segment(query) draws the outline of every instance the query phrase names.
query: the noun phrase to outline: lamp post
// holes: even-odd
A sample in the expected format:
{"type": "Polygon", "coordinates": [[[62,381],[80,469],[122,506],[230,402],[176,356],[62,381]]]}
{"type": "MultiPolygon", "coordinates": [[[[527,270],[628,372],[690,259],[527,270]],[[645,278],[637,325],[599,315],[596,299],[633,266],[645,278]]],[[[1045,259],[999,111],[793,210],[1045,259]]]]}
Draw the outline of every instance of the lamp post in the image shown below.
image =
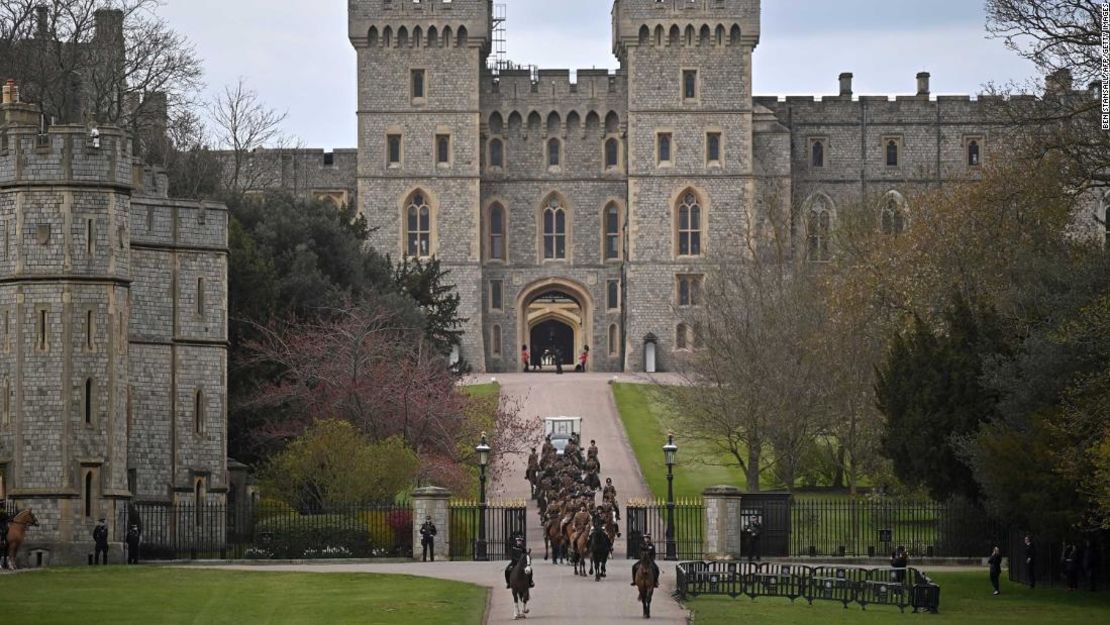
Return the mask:
{"type": "Polygon", "coordinates": [[[480,490],[478,536],[475,553],[475,560],[484,561],[488,559],[487,550],[486,521],[487,504],[486,497],[486,471],[489,461],[489,457],[491,449],[487,441],[487,436],[484,431],[481,435],[481,442],[474,448],[477,454],[480,471],[480,490]]]}
{"type": "Polygon", "coordinates": [[[674,526],[674,520],[675,504],[673,492],[673,469],[676,459],[678,448],[675,444],[673,432],[668,432],[668,442],[663,447],[667,472],[668,493],[667,504],[666,551],[665,560],[677,560],[674,526]]]}

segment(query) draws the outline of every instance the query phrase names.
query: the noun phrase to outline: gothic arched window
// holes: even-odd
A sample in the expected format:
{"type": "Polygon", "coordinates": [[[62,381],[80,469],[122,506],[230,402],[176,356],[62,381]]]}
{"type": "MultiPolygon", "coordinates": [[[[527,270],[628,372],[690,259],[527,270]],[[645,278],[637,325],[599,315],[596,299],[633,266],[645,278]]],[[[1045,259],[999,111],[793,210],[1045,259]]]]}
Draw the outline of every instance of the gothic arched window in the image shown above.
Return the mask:
{"type": "Polygon", "coordinates": [[[502,140],[498,138],[495,138],[490,140],[489,149],[489,158],[491,167],[500,168],[504,167],[504,145],[502,140]]]}
{"type": "Polygon", "coordinates": [[[899,163],[899,149],[897,141],[891,139],[886,146],[886,163],[888,167],[897,167],[899,163]]]}
{"type": "Polygon", "coordinates": [[[616,169],[619,165],[619,141],[615,138],[608,138],[605,143],[605,165],[606,169],[616,169]]]}
{"type": "Polygon", "coordinates": [[[560,141],[556,138],[550,138],[547,144],[547,158],[549,167],[556,167],[560,165],[561,148],[560,141]]]}
{"type": "Polygon", "coordinates": [[[967,151],[968,153],[968,165],[974,167],[979,166],[981,162],[980,146],[977,140],[973,140],[968,143],[967,151]]]}
{"type": "Polygon", "coordinates": [[[831,258],[831,247],[830,243],[832,223],[832,215],[830,210],[822,199],[817,199],[812,204],[806,218],[806,226],[808,250],[807,259],[811,262],[828,262],[831,258]]]}
{"type": "Polygon", "coordinates": [[[406,252],[408,256],[417,257],[426,257],[431,256],[432,211],[423,193],[418,192],[413,194],[406,208],[406,252]]]}
{"type": "Polygon", "coordinates": [[[822,141],[818,140],[813,142],[812,146],[811,163],[812,167],[824,167],[824,146],[822,141]]]}
{"type": "Polygon", "coordinates": [[[543,243],[545,260],[561,260],[566,258],[566,210],[561,205],[558,199],[552,198],[543,211],[543,243]]]}
{"type": "Polygon", "coordinates": [[[700,256],[702,252],[702,209],[694,192],[687,192],[681,197],[677,210],[678,256],[700,256]]]}

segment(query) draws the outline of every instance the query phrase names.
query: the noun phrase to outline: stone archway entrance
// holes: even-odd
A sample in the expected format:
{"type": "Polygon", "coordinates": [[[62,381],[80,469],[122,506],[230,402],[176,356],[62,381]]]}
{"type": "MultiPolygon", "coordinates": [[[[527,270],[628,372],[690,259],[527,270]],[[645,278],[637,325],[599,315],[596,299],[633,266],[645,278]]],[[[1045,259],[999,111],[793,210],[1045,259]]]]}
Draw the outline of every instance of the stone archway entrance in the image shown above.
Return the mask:
{"type": "Polygon", "coordinates": [[[540,364],[546,367],[554,366],[558,360],[566,367],[573,367],[577,360],[578,355],[589,342],[592,330],[591,317],[591,303],[588,292],[578,284],[566,280],[548,279],[533,284],[521,291],[516,307],[521,313],[519,343],[528,346],[533,365],[540,364]]]}

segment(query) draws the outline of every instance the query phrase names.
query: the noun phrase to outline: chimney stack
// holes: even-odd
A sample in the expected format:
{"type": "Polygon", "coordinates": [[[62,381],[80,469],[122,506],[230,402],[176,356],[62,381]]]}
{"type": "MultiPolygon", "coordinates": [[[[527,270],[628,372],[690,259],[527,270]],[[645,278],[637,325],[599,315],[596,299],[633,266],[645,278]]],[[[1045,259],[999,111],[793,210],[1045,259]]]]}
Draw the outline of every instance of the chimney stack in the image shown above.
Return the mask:
{"type": "Polygon", "coordinates": [[[45,5],[40,5],[35,8],[37,33],[38,38],[43,39],[47,39],[49,32],[49,8],[45,5]]]}
{"type": "Polygon", "coordinates": [[[853,88],[852,86],[853,74],[846,72],[839,75],[840,89],[840,97],[851,99],[853,95],[853,88]]]}
{"type": "Polygon", "coordinates": [[[916,75],[917,81],[917,96],[928,98],[930,95],[930,73],[926,72],[921,72],[916,75]]]}
{"type": "Polygon", "coordinates": [[[2,89],[2,103],[6,105],[11,104],[18,103],[19,99],[18,88],[14,80],[8,79],[2,89]]]}

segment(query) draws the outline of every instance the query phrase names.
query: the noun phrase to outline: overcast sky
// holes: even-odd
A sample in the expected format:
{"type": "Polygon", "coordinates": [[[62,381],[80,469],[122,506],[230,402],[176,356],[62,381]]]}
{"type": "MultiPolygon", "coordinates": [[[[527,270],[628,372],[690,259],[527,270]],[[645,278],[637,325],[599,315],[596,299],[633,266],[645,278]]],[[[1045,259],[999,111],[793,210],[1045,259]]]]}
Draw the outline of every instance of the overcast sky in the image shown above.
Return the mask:
{"type": "MultiPolygon", "coordinates": [[[[915,74],[920,71],[931,71],[933,94],[977,94],[986,84],[1029,80],[1036,70],[995,40],[986,39],[983,0],[763,0],[762,38],[754,56],[754,85],[756,95],[836,94],[838,73],[846,70],[855,73],[855,94],[903,94],[915,92],[915,74]]],[[[209,93],[244,76],[268,104],[288,113],[287,130],[314,148],[353,147],[355,143],[355,56],[346,37],[346,3],[342,0],[167,0],[161,12],[174,28],[191,39],[205,63],[209,93]]],[[[611,49],[610,1],[606,0],[503,0],[508,6],[507,38],[508,55],[513,61],[548,68],[616,68],[611,49]]]]}

